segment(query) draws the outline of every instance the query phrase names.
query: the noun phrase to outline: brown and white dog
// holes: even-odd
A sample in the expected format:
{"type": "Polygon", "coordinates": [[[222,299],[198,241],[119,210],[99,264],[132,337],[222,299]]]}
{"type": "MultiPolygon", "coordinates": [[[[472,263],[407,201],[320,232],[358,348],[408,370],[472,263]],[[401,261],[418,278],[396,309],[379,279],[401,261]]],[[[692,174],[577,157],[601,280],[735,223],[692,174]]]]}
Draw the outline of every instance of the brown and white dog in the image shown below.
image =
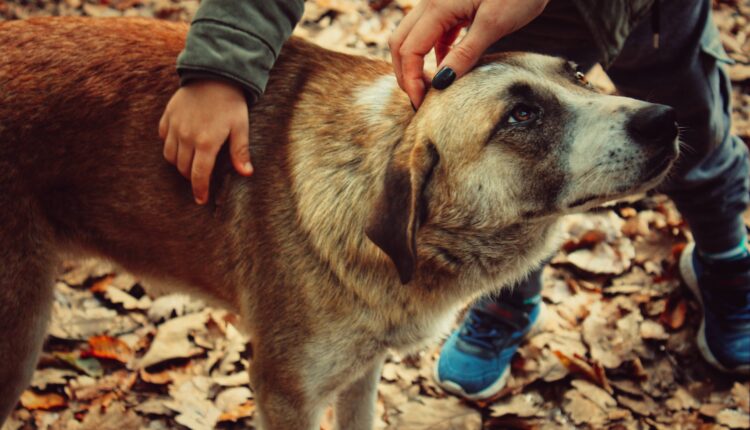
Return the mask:
{"type": "Polygon", "coordinates": [[[55,272],[60,254],[88,254],[110,259],[140,276],[204,296],[240,314],[255,345],[251,374],[264,430],[317,429],[326,403],[336,400],[337,422],[341,429],[370,429],[381,363],[388,349],[411,349],[433,338],[463,303],[523,277],[553,251],[556,222],[563,213],[583,211],[612,198],[651,188],[662,180],[678,153],[673,111],[667,107],[593,92],[563,59],[520,53],[492,56],[446,90],[430,91],[422,107],[414,114],[386,62],[331,52],[297,39],[287,42],[276,64],[265,95],[251,110],[251,149],[256,171],[252,178],[225,175],[217,205],[199,206],[192,201],[189,184],[164,160],[156,126],[165,104],[178,85],[173,63],[184,42],[187,26],[143,19],[87,19],[71,18],[0,22],[0,410],[0,423],[7,417],[34,370],[50,312],[55,272]]]}

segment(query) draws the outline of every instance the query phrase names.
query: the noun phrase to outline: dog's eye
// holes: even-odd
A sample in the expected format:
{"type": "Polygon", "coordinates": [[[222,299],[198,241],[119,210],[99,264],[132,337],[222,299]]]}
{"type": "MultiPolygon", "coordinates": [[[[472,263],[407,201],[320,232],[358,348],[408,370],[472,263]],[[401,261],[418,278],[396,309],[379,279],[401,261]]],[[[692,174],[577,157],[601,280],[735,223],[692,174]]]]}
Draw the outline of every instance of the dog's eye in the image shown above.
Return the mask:
{"type": "Polygon", "coordinates": [[[532,120],[536,118],[536,111],[532,108],[528,106],[524,105],[519,105],[514,107],[508,119],[508,123],[513,124],[524,123],[532,120]]]}

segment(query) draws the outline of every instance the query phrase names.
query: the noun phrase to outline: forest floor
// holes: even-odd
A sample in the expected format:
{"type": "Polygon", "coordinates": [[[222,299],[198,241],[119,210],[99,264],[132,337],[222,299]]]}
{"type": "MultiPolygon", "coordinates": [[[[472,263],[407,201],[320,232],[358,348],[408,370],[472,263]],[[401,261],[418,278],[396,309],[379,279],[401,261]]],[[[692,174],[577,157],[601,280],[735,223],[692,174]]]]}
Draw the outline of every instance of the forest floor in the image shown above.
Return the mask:
{"type": "MultiPolygon", "coordinates": [[[[513,371],[506,388],[491,401],[468,402],[444,393],[431,378],[439,345],[410,356],[391,355],[385,366],[379,388],[376,429],[423,429],[750,429],[750,394],[748,380],[723,375],[705,364],[693,343],[700,320],[700,307],[678,277],[677,260],[691,234],[669,199],[656,194],[630,204],[567,218],[565,243],[544,273],[545,318],[538,331],[522,345],[512,362],[513,371]]],[[[44,350],[32,382],[4,430],[29,429],[252,429],[255,406],[247,375],[251,341],[236,329],[237,316],[183,295],[149,297],[142,282],[99,261],[66,262],[56,286],[53,316],[44,350]]],[[[386,38],[417,0],[316,0],[307,2],[304,18],[295,33],[330,48],[388,58],[386,38]]],[[[173,20],[189,20],[199,5],[196,0],[102,0],[18,1],[0,0],[0,20],[49,15],[142,16],[173,20]]],[[[734,131],[748,144],[750,137],[750,1],[714,1],[714,15],[726,51],[737,63],[727,66],[733,83],[734,131]]],[[[606,91],[611,90],[601,70],[592,79],[606,91]]],[[[330,410],[321,428],[332,429],[330,410]]]]}

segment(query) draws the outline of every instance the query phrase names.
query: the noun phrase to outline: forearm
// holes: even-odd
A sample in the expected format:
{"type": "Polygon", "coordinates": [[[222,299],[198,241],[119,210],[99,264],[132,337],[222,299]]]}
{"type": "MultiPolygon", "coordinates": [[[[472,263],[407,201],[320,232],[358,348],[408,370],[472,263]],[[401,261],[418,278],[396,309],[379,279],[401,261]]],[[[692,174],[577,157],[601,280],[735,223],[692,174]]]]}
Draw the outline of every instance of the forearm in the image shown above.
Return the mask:
{"type": "Polygon", "coordinates": [[[294,27],[302,16],[304,5],[302,0],[203,0],[202,4],[195,16],[188,35],[185,48],[178,58],[177,67],[183,85],[192,80],[214,78],[232,82],[242,86],[246,93],[254,99],[264,91],[270,71],[284,43],[290,36],[294,27]]]}

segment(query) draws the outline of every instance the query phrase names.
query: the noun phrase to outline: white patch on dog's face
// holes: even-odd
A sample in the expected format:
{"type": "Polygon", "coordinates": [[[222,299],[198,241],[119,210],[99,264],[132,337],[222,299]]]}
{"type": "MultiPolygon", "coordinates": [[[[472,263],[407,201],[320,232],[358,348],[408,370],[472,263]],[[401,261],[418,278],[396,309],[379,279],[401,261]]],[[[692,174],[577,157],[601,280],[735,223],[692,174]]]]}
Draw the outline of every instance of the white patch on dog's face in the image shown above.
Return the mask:
{"type": "Polygon", "coordinates": [[[663,179],[678,154],[674,113],[669,108],[624,97],[605,95],[594,92],[569,64],[560,59],[534,54],[504,54],[501,61],[480,66],[445,90],[430,92],[417,118],[440,155],[440,164],[433,173],[433,186],[443,188],[436,195],[451,194],[450,202],[434,202],[432,213],[444,221],[467,219],[477,228],[489,228],[530,218],[585,210],[609,200],[652,188],[663,179]]]}
{"type": "Polygon", "coordinates": [[[601,203],[605,200],[652,188],[660,182],[668,164],[677,157],[677,139],[666,142],[644,142],[634,137],[628,128],[635,114],[655,105],[630,98],[604,95],[585,96],[563,92],[559,96],[570,107],[574,118],[569,127],[568,179],[560,197],[562,209],[583,209],[601,203]],[[663,159],[664,163],[652,163],[655,158],[663,159]],[[653,169],[661,167],[657,172],[653,169]]]}

